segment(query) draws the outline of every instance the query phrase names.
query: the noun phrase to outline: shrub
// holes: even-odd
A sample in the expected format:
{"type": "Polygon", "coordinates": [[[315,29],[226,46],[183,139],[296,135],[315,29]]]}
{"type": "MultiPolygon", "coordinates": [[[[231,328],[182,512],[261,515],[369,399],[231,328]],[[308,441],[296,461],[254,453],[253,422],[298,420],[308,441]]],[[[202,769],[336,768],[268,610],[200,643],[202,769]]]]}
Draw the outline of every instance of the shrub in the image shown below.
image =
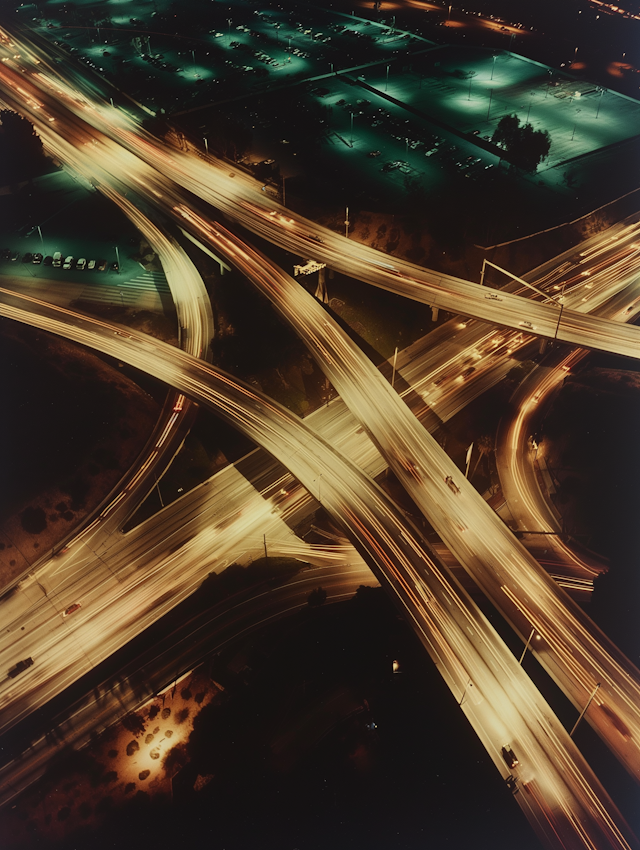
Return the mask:
{"type": "Polygon", "coordinates": [[[130,782],[125,785],[124,792],[125,794],[129,794],[134,790],[136,786],[134,782],[130,782]]]}
{"type": "Polygon", "coordinates": [[[103,784],[108,784],[117,780],[118,776],[117,771],[109,771],[103,776],[101,780],[103,784]]]}
{"type": "Polygon", "coordinates": [[[139,749],[139,745],[136,740],[132,740],[127,746],[126,751],[128,756],[133,756],[139,749]]]}
{"type": "Polygon", "coordinates": [[[150,707],[148,715],[149,719],[152,720],[157,716],[160,711],[160,707],[154,704],[150,707]]]}
{"type": "Polygon", "coordinates": [[[175,720],[176,724],[181,724],[187,720],[190,715],[190,710],[187,708],[183,708],[176,713],[175,720]]]}
{"type": "Polygon", "coordinates": [[[206,692],[202,691],[203,692],[199,692],[195,695],[195,699],[196,703],[201,704],[206,696],[206,692]]]}
{"type": "Polygon", "coordinates": [[[145,742],[146,744],[150,744],[154,739],[154,734],[150,733],[148,734],[147,734],[145,738],[145,742]]]}
{"type": "Polygon", "coordinates": [[[187,688],[185,688],[185,689],[181,691],[181,697],[185,700],[190,700],[192,696],[192,692],[187,688]]]}
{"type": "Polygon", "coordinates": [[[102,814],[110,810],[113,806],[113,798],[109,795],[102,798],[101,799],[96,806],[96,813],[102,814]]]}
{"type": "Polygon", "coordinates": [[[47,520],[45,512],[42,508],[27,507],[21,514],[21,523],[23,530],[31,534],[40,534],[47,526],[47,520]]]}
{"type": "Polygon", "coordinates": [[[108,755],[110,758],[116,758],[118,754],[118,751],[114,749],[110,749],[112,750],[109,750],[108,755]]]}
{"type": "Polygon", "coordinates": [[[150,770],[148,769],[144,769],[146,770],[141,771],[138,776],[141,781],[142,781],[146,780],[149,776],[150,774],[150,770]]]}
{"type": "Polygon", "coordinates": [[[163,720],[164,720],[168,719],[171,714],[171,709],[167,707],[162,710],[161,716],[163,720]]]}

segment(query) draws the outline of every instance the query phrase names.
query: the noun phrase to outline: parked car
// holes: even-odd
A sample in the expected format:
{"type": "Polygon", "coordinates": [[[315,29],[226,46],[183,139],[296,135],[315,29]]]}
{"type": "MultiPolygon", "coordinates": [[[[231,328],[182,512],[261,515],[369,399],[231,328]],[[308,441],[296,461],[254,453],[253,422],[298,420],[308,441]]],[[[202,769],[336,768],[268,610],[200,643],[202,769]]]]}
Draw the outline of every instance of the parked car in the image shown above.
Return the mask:
{"type": "Polygon", "coordinates": [[[92,270],[95,269],[96,265],[96,261],[94,259],[90,259],[88,263],[87,268],[88,270],[92,270]]]}
{"type": "Polygon", "coordinates": [[[9,248],[5,248],[0,250],[0,259],[4,259],[7,260],[10,258],[11,252],[9,248]]]}
{"type": "Polygon", "coordinates": [[[107,264],[106,260],[98,260],[97,263],[97,267],[98,271],[104,271],[106,268],[107,264]]]}
{"type": "Polygon", "coordinates": [[[35,264],[41,264],[43,260],[43,254],[38,252],[33,255],[32,263],[35,264]]]}
{"type": "Polygon", "coordinates": [[[86,264],[87,264],[86,258],[79,258],[76,264],[76,269],[80,270],[84,270],[86,268],[86,264]]]}
{"type": "Polygon", "coordinates": [[[15,251],[14,251],[10,254],[10,258],[8,258],[12,261],[17,261],[17,260],[19,257],[19,252],[15,251]]]}
{"type": "Polygon", "coordinates": [[[111,270],[114,271],[118,272],[119,270],[119,263],[114,261],[111,265],[111,270]]]}
{"type": "Polygon", "coordinates": [[[56,268],[60,267],[62,263],[62,257],[61,252],[54,252],[52,265],[56,268]]]}
{"type": "Polygon", "coordinates": [[[63,269],[67,270],[71,269],[73,264],[74,260],[73,256],[70,255],[66,257],[63,265],[63,269]]]}
{"type": "Polygon", "coordinates": [[[72,614],[76,611],[81,608],[81,603],[77,602],[71,605],[63,612],[63,616],[66,617],[72,614]]]}
{"type": "Polygon", "coordinates": [[[28,252],[23,255],[22,263],[31,263],[33,259],[33,254],[30,252],[28,252]]]}
{"type": "Polygon", "coordinates": [[[48,255],[46,256],[45,256],[43,261],[43,265],[48,267],[52,266],[53,262],[53,256],[49,255],[48,255]]]}

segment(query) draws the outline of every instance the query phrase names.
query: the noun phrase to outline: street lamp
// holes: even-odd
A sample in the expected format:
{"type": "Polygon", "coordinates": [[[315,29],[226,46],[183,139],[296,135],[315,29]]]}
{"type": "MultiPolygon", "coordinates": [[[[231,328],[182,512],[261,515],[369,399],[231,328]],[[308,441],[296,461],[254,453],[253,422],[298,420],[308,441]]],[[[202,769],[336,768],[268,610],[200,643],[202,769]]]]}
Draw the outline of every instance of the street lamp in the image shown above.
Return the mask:
{"type": "Polygon", "coordinates": [[[493,62],[492,67],[490,79],[493,80],[493,78],[495,67],[495,63],[497,58],[497,54],[494,54],[492,58],[493,58],[493,62]]]}
{"type": "Polygon", "coordinates": [[[228,44],[230,44],[230,33],[232,21],[232,19],[227,19],[228,27],[228,44]]]}
{"type": "Polygon", "coordinates": [[[36,226],[40,237],[41,243],[41,247],[44,247],[43,238],[43,237],[40,226],[38,225],[36,226]]]}
{"type": "Polygon", "coordinates": [[[598,119],[601,104],[602,98],[605,92],[605,88],[601,88],[600,93],[600,97],[598,100],[597,109],[595,118],[598,119]]]}
{"type": "Polygon", "coordinates": [[[591,703],[595,696],[597,691],[600,687],[602,683],[597,683],[587,702],[585,706],[573,727],[570,733],[570,737],[572,737],[578,725],[586,713],[591,703]]]}
{"type": "Polygon", "coordinates": [[[560,304],[560,310],[556,327],[554,337],[554,339],[557,339],[561,319],[564,306],[564,293],[566,284],[563,284],[562,290],[558,300],[560,304]]]}
{"type": "Polygon", "coordinates": [[[490,92],[489,103],[487,115],[487,122],[489,119],[490,115],[490,111],[493,93],[493,89],[491,89],[490,92]]]}
{"type": "Polygon", "coordinates": [[[117,246],[115,246],[115,250],[117,265],[118,266],[117,273],[120,274],[120,263],[119,250],[117,246]]]}
{"type": "Polygon", "coordinates": [[[345,238],[348,238],[349,224],[349,209],[347,205],[346,209],[345,220],[344,222],[345,226],[345,238]]]}
{"type": "Polygon", "coordinates": [[[390,67],[388,64],[386,67],[386,73],[385,92],[386,92],[388,87],[389,71],[390,67]]]}
{"type": "Polygon", "coordinates": [[[208,150],[208,140],[206,136],[203,137],[203,139],[206,153],[208,156],[209,151],[208,150]]]}

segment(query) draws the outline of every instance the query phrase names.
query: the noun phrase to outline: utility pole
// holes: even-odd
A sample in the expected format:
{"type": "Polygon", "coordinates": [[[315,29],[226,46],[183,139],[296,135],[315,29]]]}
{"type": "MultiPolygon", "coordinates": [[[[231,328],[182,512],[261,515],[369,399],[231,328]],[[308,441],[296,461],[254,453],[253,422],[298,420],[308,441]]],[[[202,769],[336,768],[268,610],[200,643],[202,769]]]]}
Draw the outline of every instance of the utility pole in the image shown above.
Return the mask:
{"type": "Polygon", "coordinates": [[[493,89],[491,89],[490,92],[489,104],[488,108],[487,117],[487,122],[489,119],[490,115],[490,111],[493,93],[493,89]]]}
{"type": "Polygon", "coordinates": [[[346,210],[345,223],[345,238],[348,238],[349,232],[349,209],[347,205],[346,210]]]}
{"type": "Polygon", "coordinates": [[[570,737],[572,737],[578,725],[586,713],[592,701],[601,685],[601,683],[597,683],[585,706],[573,727],[570,733],[570,737]]]}
{"type": "Polygon", "coordinates": [[[267,552],[266,535],[265,533],[263,536],[264,553],[265,561],[268,557],[267,552]]]}
{"type": "Polygon", "coordinates": [[[396,346],[395,349],[393,362],[391,386],[393,390],[394,385],[396,370],[396,366],[398,351],[398,346],[396,346]]]}
{"type": "Polygon", "coordinates": [[[118,267],[117,272],[119,275],[120,273],[120,263],[119,250],[117,246],[113,246],[115,247],[116,258],[118,267]]]}
{"type": "Polygon", "coordinates": [[[386,73],[385,92],[386,92],[388,88],[389,71],[390,67],[388,64],[386,67],[386,73]]]}

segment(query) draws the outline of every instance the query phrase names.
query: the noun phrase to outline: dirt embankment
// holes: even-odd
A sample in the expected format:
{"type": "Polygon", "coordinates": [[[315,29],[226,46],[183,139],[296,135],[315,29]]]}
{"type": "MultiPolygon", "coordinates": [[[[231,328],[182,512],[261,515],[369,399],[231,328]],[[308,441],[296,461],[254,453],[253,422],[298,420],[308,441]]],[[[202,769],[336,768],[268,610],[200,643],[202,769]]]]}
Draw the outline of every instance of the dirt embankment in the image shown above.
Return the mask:
{"type": "Polygon", "coordinates": [[[157,419],[158,405],[132,381],[91,353],[37,330],[2,321],[0,325],[0,348],[5,369],[0,374],[0,385],[5,403],[2,449],[3,489],[0,495],[0,587],[4,587],[56,545],[98,505],[138,455],[157,419]]]}

